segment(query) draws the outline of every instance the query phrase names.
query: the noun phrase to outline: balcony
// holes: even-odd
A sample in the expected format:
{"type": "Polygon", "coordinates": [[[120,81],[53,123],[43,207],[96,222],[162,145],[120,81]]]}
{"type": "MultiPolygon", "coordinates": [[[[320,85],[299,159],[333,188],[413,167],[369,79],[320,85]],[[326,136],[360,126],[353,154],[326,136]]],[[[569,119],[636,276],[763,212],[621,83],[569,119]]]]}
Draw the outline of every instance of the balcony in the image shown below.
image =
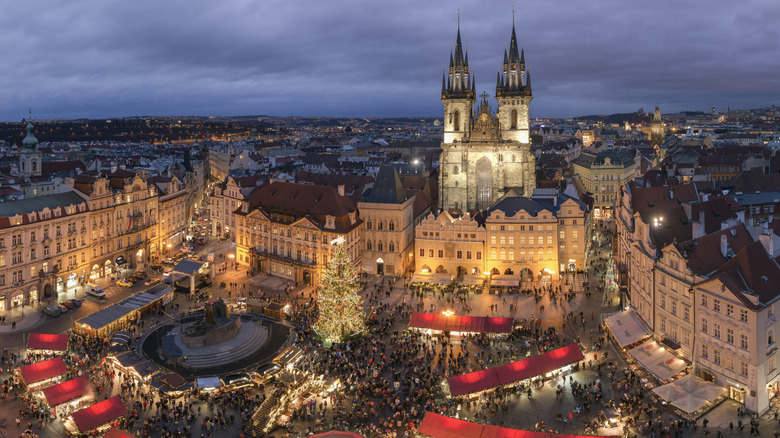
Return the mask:
{"type": "MultiPolygon", "coordinates": [[[[260,257],[266,258],[268,259],[291,264],[295,266],[313,268],[317,266],[317,263],[312,261],[308,262],[294,258],[276,254],[269,252],[260,250],[256,248],[251,248],[250,252],[260,257]]],[[[313,258],[316,260],[316,257],[313,258]]]]}

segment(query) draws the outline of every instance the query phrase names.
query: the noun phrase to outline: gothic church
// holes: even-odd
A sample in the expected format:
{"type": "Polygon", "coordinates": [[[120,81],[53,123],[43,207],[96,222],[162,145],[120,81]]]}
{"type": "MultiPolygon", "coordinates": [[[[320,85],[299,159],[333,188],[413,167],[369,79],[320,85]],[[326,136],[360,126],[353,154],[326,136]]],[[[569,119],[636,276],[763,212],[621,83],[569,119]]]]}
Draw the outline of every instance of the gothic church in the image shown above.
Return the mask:
{"type": "Polygon", "coordinates": [[[535,157],[530,149],[529,130],[529,105],[532,98],[530,75],[526,70],[523,50],[518,50],[515,31],[513,26],[509,51],[505,50],[503,68],[498,74],[496,88],[497,111],[493,111],[488,101],[488,95],[483,92],[479,106],[475,108],[476,98],[476,88],[473,72],[469,70],[468,54],[463,51],[459,27],[457,35],[454,56],[451,52],[448,74],[443,75],[441,96],[444,108],[444,134],[440,159],[439,194],[442,209],[465,211],[473,209],[487,210],[506,193],[511,190],[518,195],[530,197],[535,187],[535,157]]]}

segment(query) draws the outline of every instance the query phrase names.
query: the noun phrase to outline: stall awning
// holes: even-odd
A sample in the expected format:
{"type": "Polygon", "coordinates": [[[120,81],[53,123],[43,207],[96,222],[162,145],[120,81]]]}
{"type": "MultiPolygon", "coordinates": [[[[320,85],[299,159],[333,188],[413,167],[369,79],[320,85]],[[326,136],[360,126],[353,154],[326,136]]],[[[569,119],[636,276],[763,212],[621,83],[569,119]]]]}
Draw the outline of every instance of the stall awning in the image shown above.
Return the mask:
{"type": "Polygon", "coordinates": [[[417,273],[412,276],[412,283],[422,283],[442,285],[446,285],[453,281],[453,274],[423,274],[417,273]]]}
{"type": "Polygon", "coordinates": [[[687,362],[676,357],[655,341],[654,340],[643,343],[627,352],[633,357],[646,369],[658,378],[659,380],[664,381],[674,376],[680,372],[687,366],[687,362]]]}
{"type": "Polygon", "coordinates": [[[494,275],[491,279],[490,284],[491,286],[514,287],[519,286],[521,280],[520,276],[508,275],[494,275]]]}
{"type": "Polygon", "coordinates": [[[130,342],[131,336],[129,332],[123,331],[116,331],[110,340],[110,345],[119,344],[127,344],[130,342]]]}
{"type": "Polygon", "coordinates": [[[48,360],[21,367],[20,372],[24,380],[24,383],[28,385],[43,381],[55,377],[65,374],[67,372],[67,368],[62,357],[57,357],[48,360]]]}
{"type": "Polygon", "coordinates": [[[445,330],[462,332],[485,333],[494,333],[509,334],[512,330],[512,318],[499,318],[476,316],[450,315],[416,312],[414,312],[411,317],[409,325],[410,328],[416,328],[436,330],[445,330]]]}
{"type": "Polygon", "coordinates": [[[31,349],[61,351],[67,351],[68,345],[68,336],[66,335],[31,333],[29,336],[27,348],[31,349]]]}
{"type": "Polygon", "coordinates": [[[133,434],[123,430],[115,428],[111,428],[106,434],[103,438],[137,438],[137,436],[133,434]]]}
{"type": "Polygon", "coordinates": [[[363,438],[363,436],[356,433],[351,432],[339,431],[329,431],[323,433],[312,435],[308,438],[363,438]]]}
{"type": "Polygon", "coordinates": [[[219,388],[222,384],[218,377],[201,377],[197,379],[197,387],[201,389],[214,388],[219,388]]]}
{"type": "Polygon", "coordinates": [[[115,420],[127,414],[128,410],[118,395],[73,413],[72,417],[80,432],[85,433],[115,420]]]}
{"type": "Polygon", "coordinates": [[[649,332],[631,311],[623,311],[605,318],[605,322],[609,329],[616,339],[621,348],[635,343],[650,336],[649,332]]]}
{"type": "Polygon", "coordinates": [[[93,393],[93,388],[88,376],[84,376],[78,377],[44,389],[43,393],[47,401],[50,406],[56,406],[61,404],[93,393]]]}
{"type": "Polygon", "coordinates": [[[530,358],[491,368],[448,378],[451,395],[456,396],[476,392],[519,381],[556,370],[562,367],[582,360],[584,356],[575,343],[530,358]]]}
{"type": "Polygon", "coordinates": [[[483,285],[485,280],[484,276],[480,275],[464,275],[463,280],[460,282],[464,285],[475,286],[479,286],[483,285]]]}
{"type": "MultiPolygon", "coordinates": [[[[586,438],[576,435],[560,434],[544,432],[527,431],[523,430],[507,428],[470,422],[428,412],[422,422],[418,430],[418,434],[429,436],[436,438],[586,438]]],[[[589,436],[587,438],[605,438],[608,436],[589,436]]]]}

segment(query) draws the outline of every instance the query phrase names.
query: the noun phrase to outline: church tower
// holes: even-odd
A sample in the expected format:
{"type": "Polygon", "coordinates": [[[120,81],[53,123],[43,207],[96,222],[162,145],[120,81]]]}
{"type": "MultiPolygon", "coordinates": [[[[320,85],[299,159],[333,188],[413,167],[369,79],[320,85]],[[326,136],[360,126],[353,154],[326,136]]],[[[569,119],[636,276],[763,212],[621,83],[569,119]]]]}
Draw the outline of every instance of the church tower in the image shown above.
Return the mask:
{"type": "Polygon", "coordinates": [[[496,89],[496,98],[499,104],[498,111],[498,116],[503,139],[516,141],[525,144],[530,143],[529,128],[529,106],[532,96],[530,81],[530,73],[527,74],[523,49],[518,50],[515,28],[513,24],[509,50],[504,52],[504,61],[502,70],[498,73],[496,89]]]}
{"type": "Polygon", "coordinates": [[[23,148],[20,152],[19,161],[19,174],[24,177],[39,176],[42,174],[42,155],[37,149],[38,141],[33,132],[34,126],[29,120],[26,129],[27,127],[27,134],[23,141],[23,148]]]}
{"type": "Polygon", "coordinates": [[[654,147],[659,146],[664,143],[665,136],[664,131],[664,127],[659,106],[656,106],[652,122],[651,123],[651,135],[650,137],[651,143],[654,147]]]}
{"type": "Polygon", "coordinates": [[[441,97],[444,108],[444,143],[451,143],[455,141],[463,141],[470,133],[473,115],[473,110],[476,98],[474,77],[469,70],[468,59],[468,54],[463,51],[459,26],[458,27],[455,49],[455,53],[450,55],[448,74],[443,74],[441,97]]]}
{"type": "Polygon", "coordinates": [[[493,110],[488,100],[490,96],[484,92],[475,111],[476,89],[473,74],[469,71],[468,56],[463,53],[459,29],[454,56],[451,54],[449,76],[445,75],[442,80],[442,101],[444,105],[444,129],[441,154],[439,158],[439,199],[442,209],[456,213],[474,210],[487,210],[500,198],[510,192],[530,197],[536,185],[535,176],[535,156],[530,150],[528,108],[531,97],[530,83],[525,70],[524,56],[518,49],[513,26],[512,41],[509,53],[505,53],[504,74],[499,73],[496,97],[499,104],[498,112],[493,110]]]}

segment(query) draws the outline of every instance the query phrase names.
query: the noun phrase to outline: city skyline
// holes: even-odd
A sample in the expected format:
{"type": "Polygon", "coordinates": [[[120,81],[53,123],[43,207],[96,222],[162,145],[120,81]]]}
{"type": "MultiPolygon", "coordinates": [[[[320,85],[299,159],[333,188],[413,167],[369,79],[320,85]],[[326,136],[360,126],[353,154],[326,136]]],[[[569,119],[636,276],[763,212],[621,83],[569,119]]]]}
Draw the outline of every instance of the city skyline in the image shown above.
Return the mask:
{"type": "MultiPolygon", "coordinates": [[[[512,3],[469,4],[396,2],[376,4],[342,1],[336,3],[222,2],[106,4],[80,0],[69,4],[10,4],[0,22],[7,32],[2,44],[7,60],[1,67],[3,106],[0,119],[14,121],[26,117],[31,106],[35,118],[104,118],[143,115],[239,115],[252,114],[318,116],[440,116],[442,112],[438,88],[454,42],[460,13],[460,29],[479,92],[494,93],[496,73],[512,29],[512,3]]],[[[540,0],[513,5],[518,38],[523,41],[535,92],[530,117],[565,117],[588,114],[628,112],[660,105],[664,112],[771,106],[776,102],[780,88],[778,51],[780,32],[769,21],[780,12],[780,4],[758,0],[717,6],[699,0],[674,5],[661,3],[633,5],[610,0],[591,5],[567,1],[554,10],[540,0]]]]}

